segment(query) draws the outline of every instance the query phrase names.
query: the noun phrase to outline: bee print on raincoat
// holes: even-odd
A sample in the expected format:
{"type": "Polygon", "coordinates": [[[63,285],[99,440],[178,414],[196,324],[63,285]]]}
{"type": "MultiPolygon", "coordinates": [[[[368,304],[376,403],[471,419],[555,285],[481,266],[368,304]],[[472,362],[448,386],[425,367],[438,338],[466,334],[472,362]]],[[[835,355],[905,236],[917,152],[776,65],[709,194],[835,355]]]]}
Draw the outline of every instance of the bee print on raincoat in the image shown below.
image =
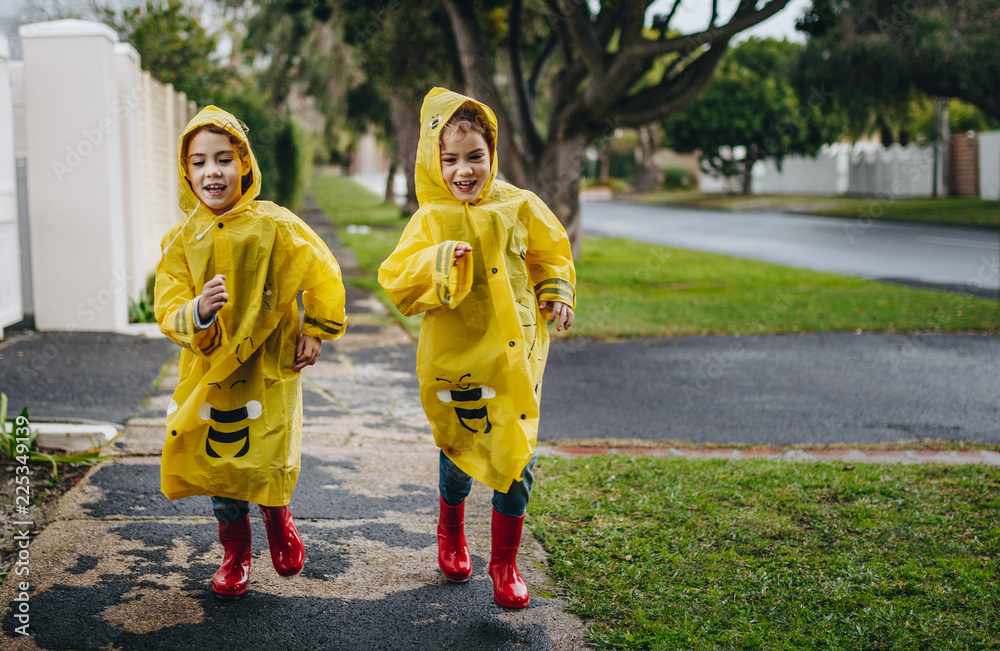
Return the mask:
{"type": "Polygon", "coordinates": [[[179,204],[187,219],[173,227],[163,239],[156,279],[155,313],[162,332],[183,347],[179,364],[179,381],[167,414],[166,439],[162,455],[161,490],[170,500],[191,495],[211,495],[246,500],[266,506],[281,506],[289,503],[300,470],[302,409],[299,373],[292,370],[301,325],[297,297],[302,290],[302,333],[329,340],[342,336],[345,327],[344,292],[339,266],[322,240],[293,213],[272,203],[255,200],[261,185],[261,174],[243,130],[234,116],[215,107],[207,107],[191,120],[178,144],[179,204]],[[242,195],[230,212],[217,216],[200,203],[190,185],[181,152],[185,136],[205,124],[216,124],[243,141],[250,155],[241,161],[242,195]],[[223,274],[229,298],[209,327],[199,330],[193,320],[193,300],[216,274],[223,274]]]}
{"type": "MultiPolygon", "coordinates": [[[[491,173],[480,195],[468,203],[452,196],[441,172],[439,141],[441,130],[451,117],[470,98],[436,87],[424,98],[415,174],[420,209],[413,215],[392,254],[380,266],[379,281],[403,315],[424,314],[418,342],[417,367],[422,404],[432,426],[436,443],[461,470],[496,490],[506,492],[533,455],[537,437],[542,377],[550,339],[537,302],[558,300],[575,308],[575,273],[568,238],[560,222],[537,196],[495,178],[498,166],[495,148],[491,152],[491,173]],[[453,266],[455,246],[462,241],[474,247],[453,266]]],[[[490,108],[476,103],[496,134],[496,120],[490,108]]]]}

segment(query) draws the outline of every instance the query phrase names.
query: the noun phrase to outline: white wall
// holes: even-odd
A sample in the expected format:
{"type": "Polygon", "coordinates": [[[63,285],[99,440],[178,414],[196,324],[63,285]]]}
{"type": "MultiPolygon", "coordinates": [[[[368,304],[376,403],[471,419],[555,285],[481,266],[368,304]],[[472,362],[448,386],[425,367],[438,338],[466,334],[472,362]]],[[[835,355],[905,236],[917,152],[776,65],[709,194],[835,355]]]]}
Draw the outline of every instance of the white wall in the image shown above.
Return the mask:
{"type": "Polygon", "coordinates": [[[980,197],[984,199],[1000,200],[1000,131],[979,133],[979,147],[978,151],[979,161],[979,177],[980,197]]]}
{"type": "Polygon", "coordinates": [[[145,283],[146,272],[143,266],[141,196],[140,105],[142,88],[142,76],[139,53],[128,43],[119,43],[114,46],[118,87],[118,105],[115,111],[118,117],[121,136],[123,222],[124,222],[126,293],[128,299],[138,300],[145,283]]]}
{"type": "Polygon", "coordinates": [[[8,64],[0,57],[0,254],[0,322],[0,328],[22,317],[3,310],[13,286],[22,297],[25,315],[32,315],[39,330],[79,330],[126,331],[128,302],[137,299],[160,258],[159,244],[164,232],[183,217],[177,205],[177,138],[197,107],[184,96],[141,71],[139,56],[130,45],[117,43],[115,32],[100,23],[67,19],[21,27],[23,61],[8,64]],[[12,231],[20,236],[20,250],[9,255],[3,243],[12,231]],[[6,210],[12,202],[20,207],[20,221],[3,217],[19,210],[6,210]],[[2,83],[9,71],[10,84],[2,83]]]}
{"type": "Polygon", "coordinates": [[[849,146],[840,144],[823,146],[816,157],[800,156],[788,156],[783,159],[780,171],[774,159],[770,159],[754,167],[753,193],[784,194],[804,194],[835,195],[847,192],[849,181],[849,146]]]}
{"type": "Polygon", "coordinates": [[[0,35],[0,337],[4,328],[23,319],[22,304],[19,224],[18,219],[17,184],[14,150],[14,127],[12,85],[9,70],[9,53],[7,38],[0,35]]]}
{"type": "MultiPolygon", "coordinates": [[[[853,194],[904,197],[933,196],[934,156],[933,147],[918,147],[912,144],[905,147],[896,145],[886,148],[874,143],[852,145],[840,144],[824,146],[817,157],[791,156],[784,158],[780,172],[773,160],[758,162],[753,169],[752,191],[756,193],[797,194],[853,194]]],[[[703,174],[698,188],[704,192],[739,192],[738,180],[726,180],[703,174]]],[[[938,196],[944,196],[948,193],[944,183],[947,156],[944,152],[938,170],[938,196]]],[[[742,155],[741,148],[733,148],[738,159],[742,155]]],[[[994,164],[1000,164],[1000,154],[993,156],[994,164]]],[[[1000,173],[994,176],[1000,184],[1000,173]]]]}
{"type": "MultiPolygon", "coordinates": [[[[912,196],[931,196],[933,189],[934,153],[932,147],[921,147],[911,144],[904,147],[895,144],[887,148],[877,145],[855,146],[850,155],[850,180],[848,193],[855,194],[901,197],[912,196]]],[[[939,194],[944,195],[943,186],[939,184],[939,194]]],[[[943,171],[944,165],[940,165],[939,174],[943,171]]]]}
{"type": "Polygon", "coordinates": [[[101,24],[76,20],[63,20],[24,26],[19,30],[23,44],[27,145],[28,198],[30,206],[31,252],[36,327],[45,330],[120,330],[128,323],[127,308],[121,126],[115,109],[118,89],[114,31],[101,24]]]}

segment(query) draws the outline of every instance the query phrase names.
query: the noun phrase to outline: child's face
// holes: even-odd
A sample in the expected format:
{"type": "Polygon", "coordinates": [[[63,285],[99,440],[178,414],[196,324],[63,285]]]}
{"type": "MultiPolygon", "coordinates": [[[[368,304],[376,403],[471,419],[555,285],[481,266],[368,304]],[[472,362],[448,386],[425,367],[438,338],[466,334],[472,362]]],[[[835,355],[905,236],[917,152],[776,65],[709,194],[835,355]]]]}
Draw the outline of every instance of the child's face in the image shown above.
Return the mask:
{"type": "Polygon", "coordinates": [[[240,189],[241,167],[238,153],[228,136],[203,130],[195,134],[190,141],[188,149],[187,170],[193,191],[201,202],[215,214],[220,215],[230,210],[241,196],[240,189]]]}
{"type": "Polygon", "coordinates": [[[458,200],[465,202],[473,201],[478,197],[490,175],[491,163],[486,141],[481,134],[471,131],[465,134],[453,131],[444,138],[440,156],[442,172],[446,186],[458,200]]]}

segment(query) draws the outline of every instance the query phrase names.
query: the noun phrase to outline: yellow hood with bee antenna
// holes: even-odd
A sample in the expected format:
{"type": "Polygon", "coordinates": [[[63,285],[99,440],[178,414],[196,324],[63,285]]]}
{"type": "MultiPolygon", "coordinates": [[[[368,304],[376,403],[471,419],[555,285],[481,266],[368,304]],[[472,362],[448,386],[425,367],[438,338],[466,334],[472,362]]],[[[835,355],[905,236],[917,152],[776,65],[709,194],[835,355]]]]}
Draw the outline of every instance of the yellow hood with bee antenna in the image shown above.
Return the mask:
{"type": "Polygon", "coordinates": [[[497,120],[492,110],[484,104],[468,97],[437,86],[429,92],[424,101],[421,110],[421,124],[415,170],[415,182],[417,198],[421,206],[427,203],[452,204],[460,205],[464,203],[452,195],[443,178],[440,160],[440,135],[442,129],[455,112],[467,102],[474,104],[487,126],[494,133],[494,144],[490,152],[491,171],[483,189],[472,203],[475,204],[487,199],[491,195],[498,170],[496,151],[497,120]]]}
{"type": "Polygon", "coordinates": [[[178,140],[178,197],[180,208],[186,215],[192,212],[200,203],[191,186],[186,164],[181,155],[184,149],[184,143],[194,131],[204,126],[211,125],[222,127],[232,136],[240,140],[246,148],[248,160],[241,160],[241,196],[231,210],[236,210],[254,200],[259,195],[261,186],[261,173],[249,142],[245,125],[231,114],[217,107],[211,105],[204,108],[190,120],[184,131],[178,140]]]}

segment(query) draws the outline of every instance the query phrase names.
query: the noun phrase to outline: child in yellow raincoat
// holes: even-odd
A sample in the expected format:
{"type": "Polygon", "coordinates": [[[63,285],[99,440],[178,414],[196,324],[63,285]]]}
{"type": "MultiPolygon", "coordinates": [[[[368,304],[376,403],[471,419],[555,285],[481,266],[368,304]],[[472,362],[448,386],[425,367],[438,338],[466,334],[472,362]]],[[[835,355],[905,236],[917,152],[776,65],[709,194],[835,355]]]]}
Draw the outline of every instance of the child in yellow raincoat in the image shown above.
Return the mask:
{"type": "Polygon", "coordinates": [[[323,241],[293,213],[270,202],[255,200],[261,188],[261,174],[241,123],[229,113],[209,105],[190,121],[178,142],[179,205],[188,217],[165,235],[155,283],[155,314],[161,330],[183,347],[179,364],[179,383],[168,408],[165,446],[162,454],[161,489],[170,500],[193,495],[211,495],[225,557],[213,580],[213,590],[222,597],[237,597],[247,590],[251,553],[248,502],[259,503],[275,568],[283,577],[298,574],[304,565],[304,548],[288,507],[300,470],[302,408],[299,371],[319,357],[322,339],[334,340],[343,334],[345,293],[338,264],[323,241]],[[300,290],[305,313],[301,328],[297,299],[300,290]]]}
{"type": "Polygon", "coordinates": [[[475,478],[494,489],[490,573],[497,604],[517,609],[529,605],[529,592],[515,565],[523,521],[531,489],[542,377],[550,339],[544,321],[570,328],[575,308],[575,272],[566,231],[538,196],[497,179],[497,122],[489,106],[442,88],[433,88],[423,102],[415,175],[419,209],[412,217],[393,253],[383,262],[378,281],[404,315],[424,313],[418,344],[417,365],[422,404],[431,424],[440,453],[438,552],[439,567],[448,580],[463,582],[471,576],[471,564],[464,534],[464,501],[475,478]]]}

